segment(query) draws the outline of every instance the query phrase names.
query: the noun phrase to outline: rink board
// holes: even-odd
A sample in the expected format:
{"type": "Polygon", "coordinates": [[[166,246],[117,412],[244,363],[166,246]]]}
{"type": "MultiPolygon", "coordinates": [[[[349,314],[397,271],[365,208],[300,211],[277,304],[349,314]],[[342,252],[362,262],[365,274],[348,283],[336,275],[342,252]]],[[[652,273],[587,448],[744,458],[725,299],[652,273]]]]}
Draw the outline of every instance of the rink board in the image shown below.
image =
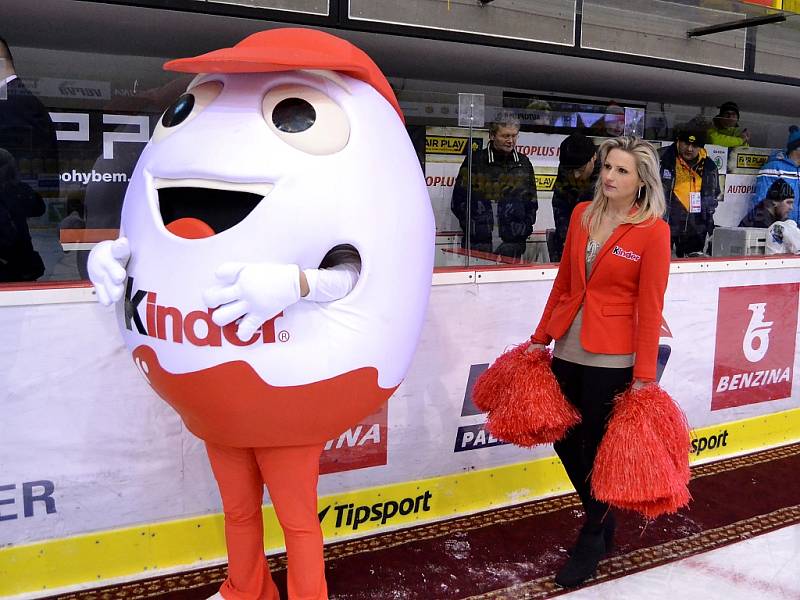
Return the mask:
{"type": "MultiPolygon", "coordinates": [[[[0,290],[0,376],[3,382],[0,399],[0,595],[27,594],[129,578],[224,561],[224,545],[219,499],[201,442],[188,433],[172,410],[155,396],[138,373],[120,339],[112,312],[86,300],[64,301],[46,290],[26,296],[0,290]]],[[[409,375],[384,410],[331,442],[323,455],[319,508],[326,540],[339,540],[560,494],[571,489],[550,446],[527,450],[496,442],[483,430],[484,416],[473,408],[467,392],[471,381],[505,348],[528,337],[543,307],[556,270],[539,268],[437,276],[419,348],[409,375]]],[[[799,260],[767,260],[672,264],[660,343],[661,383],[682,406],[696,435],[693,460],[702,461],[800,440],[800,397],[794,378],[797,355],[799,260]]],[[[269,500],[265,498],[265,527],[269,551],[279,551],[282,541],[269,500]]]]}

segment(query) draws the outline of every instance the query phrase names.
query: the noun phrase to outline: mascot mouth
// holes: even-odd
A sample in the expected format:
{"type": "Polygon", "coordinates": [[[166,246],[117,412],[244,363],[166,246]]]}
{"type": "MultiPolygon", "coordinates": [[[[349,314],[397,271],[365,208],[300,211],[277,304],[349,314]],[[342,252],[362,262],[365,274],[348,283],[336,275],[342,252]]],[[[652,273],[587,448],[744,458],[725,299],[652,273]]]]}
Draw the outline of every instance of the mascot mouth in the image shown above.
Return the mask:
{"type": "Polygon", "coordinates": [[[245,219],[270,192],[275,185],[268,183],[237,183],[214,180],[188,179],[171,179],[155,178],[155,185],[161,219],[167,230],[179,237],[186,239],[198,239],[213,236],[233,227],[245,219]]]}

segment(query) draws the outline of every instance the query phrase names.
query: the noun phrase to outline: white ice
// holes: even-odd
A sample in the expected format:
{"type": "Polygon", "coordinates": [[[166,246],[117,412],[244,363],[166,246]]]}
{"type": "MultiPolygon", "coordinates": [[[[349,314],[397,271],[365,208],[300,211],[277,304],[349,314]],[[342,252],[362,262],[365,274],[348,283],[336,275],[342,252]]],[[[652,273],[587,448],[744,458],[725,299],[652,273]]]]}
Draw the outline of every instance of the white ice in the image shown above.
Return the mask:
{"type": "Polygon", "coordinates": [[[787,527],[734,544],[624,577],[581,589],[559,597],[568,600],[671,600],[695,599],[712,600],[800,600],[800,524],[787,527]]]}

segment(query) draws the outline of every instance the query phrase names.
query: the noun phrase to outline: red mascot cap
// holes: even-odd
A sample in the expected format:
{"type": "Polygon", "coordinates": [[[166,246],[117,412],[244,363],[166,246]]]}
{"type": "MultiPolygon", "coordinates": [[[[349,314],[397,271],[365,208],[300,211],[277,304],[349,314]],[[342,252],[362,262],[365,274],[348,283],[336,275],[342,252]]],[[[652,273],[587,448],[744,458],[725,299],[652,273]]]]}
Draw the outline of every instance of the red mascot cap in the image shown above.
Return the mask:
{"type": "Polygon", "coordinates": [[[232,47],[213,51],[196,57],[172,60],[163,65],[166,70],[190,73],[249,73],[276,72],[303,69],[323,69],[339,72],[368,83],[387,99],[404,122],[404,117],[394,93],[382,72],[367,54],[349,42],[321,31],[301,28],[280,28],[252,34],[232,47]]]}

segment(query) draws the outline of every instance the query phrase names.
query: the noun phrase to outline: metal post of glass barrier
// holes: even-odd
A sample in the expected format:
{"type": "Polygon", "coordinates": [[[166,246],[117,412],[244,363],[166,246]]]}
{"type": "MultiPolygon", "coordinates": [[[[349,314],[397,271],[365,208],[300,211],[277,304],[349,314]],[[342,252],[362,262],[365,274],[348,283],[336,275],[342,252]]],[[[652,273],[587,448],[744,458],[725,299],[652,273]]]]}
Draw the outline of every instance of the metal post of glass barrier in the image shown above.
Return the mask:
{"type": "Polygon", "coordinates": [[[465,238],[466,261],[464,266],[469,266],[469,260],[471,248],[471,232],[472,226],[471,215],[472,175],[472,147],[473,127],[484,127],[485,98],[483,94],[459,93],[458,123],[460,127],[468,127],[467,152],[467,202],[464,234],[465,238]]]}
{"type": "MultiPolygon", "coordinates": [[[[0,101],[7,100],[7,83],[4,81],[0,83],[0,101]]],[[[0,58],[0,73],[6,72],[7,68],[11,66],[5,58],[0,58]]]]}

